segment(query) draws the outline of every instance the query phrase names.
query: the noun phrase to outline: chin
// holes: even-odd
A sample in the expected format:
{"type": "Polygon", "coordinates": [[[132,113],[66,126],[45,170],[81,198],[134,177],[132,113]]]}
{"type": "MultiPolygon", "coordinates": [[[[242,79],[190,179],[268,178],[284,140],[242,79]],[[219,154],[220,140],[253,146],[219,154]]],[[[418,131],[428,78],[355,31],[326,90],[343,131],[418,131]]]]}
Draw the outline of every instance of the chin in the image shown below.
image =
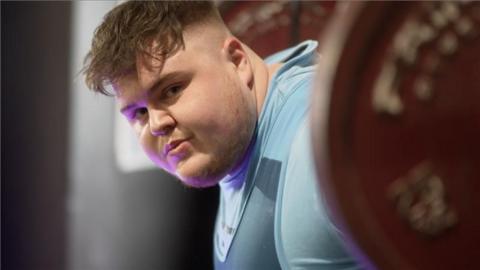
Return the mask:
{"type": "Polygon", "coordinates": [[[205,188],[212,187],[218,184],[218,183],[221,179],[222,178],[216,179],[218,178],[211,178],[191,177],[184,177],[180,175],[177,174],[177,176],[183,184],[189,187],[198,188],[205,188]]]}
{"type": "Polygon", "coordinates": [[[229,170],[227,166],[223,163],[216,160],[205,160],[195,159],[197,160],[190,159],[189,162],[179,163],[175,174],[177,178],[179,178],[183,184],[190,187],[201,188],[205,188],[214,186],[218,184],[227,174],[229,170]]]}

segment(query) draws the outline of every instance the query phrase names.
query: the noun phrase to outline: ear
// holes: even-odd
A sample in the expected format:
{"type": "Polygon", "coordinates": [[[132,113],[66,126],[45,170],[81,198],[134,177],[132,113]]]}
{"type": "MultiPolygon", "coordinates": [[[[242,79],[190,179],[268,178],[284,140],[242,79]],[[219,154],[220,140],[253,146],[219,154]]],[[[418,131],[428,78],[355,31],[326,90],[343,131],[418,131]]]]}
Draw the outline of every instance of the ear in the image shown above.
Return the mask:
{"type": "Polygon", "coordinates": [[[228,61],[234,64],[237,73],[242,81],[250,88],[253,86],[253,72],[251,64],[247,52],[240,41],[234,37],[230,37],[225,40],[224,49],[227,55],[228,61]]]}

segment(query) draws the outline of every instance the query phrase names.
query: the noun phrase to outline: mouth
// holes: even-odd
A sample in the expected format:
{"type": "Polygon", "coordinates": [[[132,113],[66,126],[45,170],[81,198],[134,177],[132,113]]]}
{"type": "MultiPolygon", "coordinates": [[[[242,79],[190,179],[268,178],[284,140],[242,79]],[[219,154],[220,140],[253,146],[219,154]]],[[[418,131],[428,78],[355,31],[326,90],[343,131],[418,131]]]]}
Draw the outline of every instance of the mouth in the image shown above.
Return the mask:
{"type": "Polygon", "coordinates": [[[187,139],[181,139],[177,140],[173,140],[167,143],[164,147],[163,152],[165,156],[167,156],[171,153],[175,151],[182,143],[187,141],[187,139]]]}

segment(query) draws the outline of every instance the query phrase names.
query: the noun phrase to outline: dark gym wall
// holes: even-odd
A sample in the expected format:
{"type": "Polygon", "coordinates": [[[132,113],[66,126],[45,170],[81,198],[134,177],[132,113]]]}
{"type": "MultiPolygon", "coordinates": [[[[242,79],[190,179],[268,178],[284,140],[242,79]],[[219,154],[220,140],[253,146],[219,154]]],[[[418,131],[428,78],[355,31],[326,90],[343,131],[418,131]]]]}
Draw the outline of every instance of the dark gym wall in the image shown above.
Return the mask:
{"type": "Polygon", "coordinates": [[[70,2],[1,2],[1,19],[2,97],[1,101],[2,123],[2,181],[1,200],[2,222],[2,263],[1,268],[6,270],[43,269],[64,269],[66,264],[66,193],[67,157],[68,82],[69,76],[70,2]]]}

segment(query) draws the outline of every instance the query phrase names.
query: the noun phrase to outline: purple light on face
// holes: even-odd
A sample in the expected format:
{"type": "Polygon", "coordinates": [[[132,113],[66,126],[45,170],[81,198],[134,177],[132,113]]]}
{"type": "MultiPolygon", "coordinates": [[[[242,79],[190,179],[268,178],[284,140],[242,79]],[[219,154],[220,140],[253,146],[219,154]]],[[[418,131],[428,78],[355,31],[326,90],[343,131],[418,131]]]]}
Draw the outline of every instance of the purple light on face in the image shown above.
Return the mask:
{"type": "Polygon", "coordinates": [[[174,174],[175,172],[174,168],[171,166],[166,162],[159,157],[156,152],[144,150],[147,155],[152,162],[158,167],[170,173],[170,174],[174,174]]]}

